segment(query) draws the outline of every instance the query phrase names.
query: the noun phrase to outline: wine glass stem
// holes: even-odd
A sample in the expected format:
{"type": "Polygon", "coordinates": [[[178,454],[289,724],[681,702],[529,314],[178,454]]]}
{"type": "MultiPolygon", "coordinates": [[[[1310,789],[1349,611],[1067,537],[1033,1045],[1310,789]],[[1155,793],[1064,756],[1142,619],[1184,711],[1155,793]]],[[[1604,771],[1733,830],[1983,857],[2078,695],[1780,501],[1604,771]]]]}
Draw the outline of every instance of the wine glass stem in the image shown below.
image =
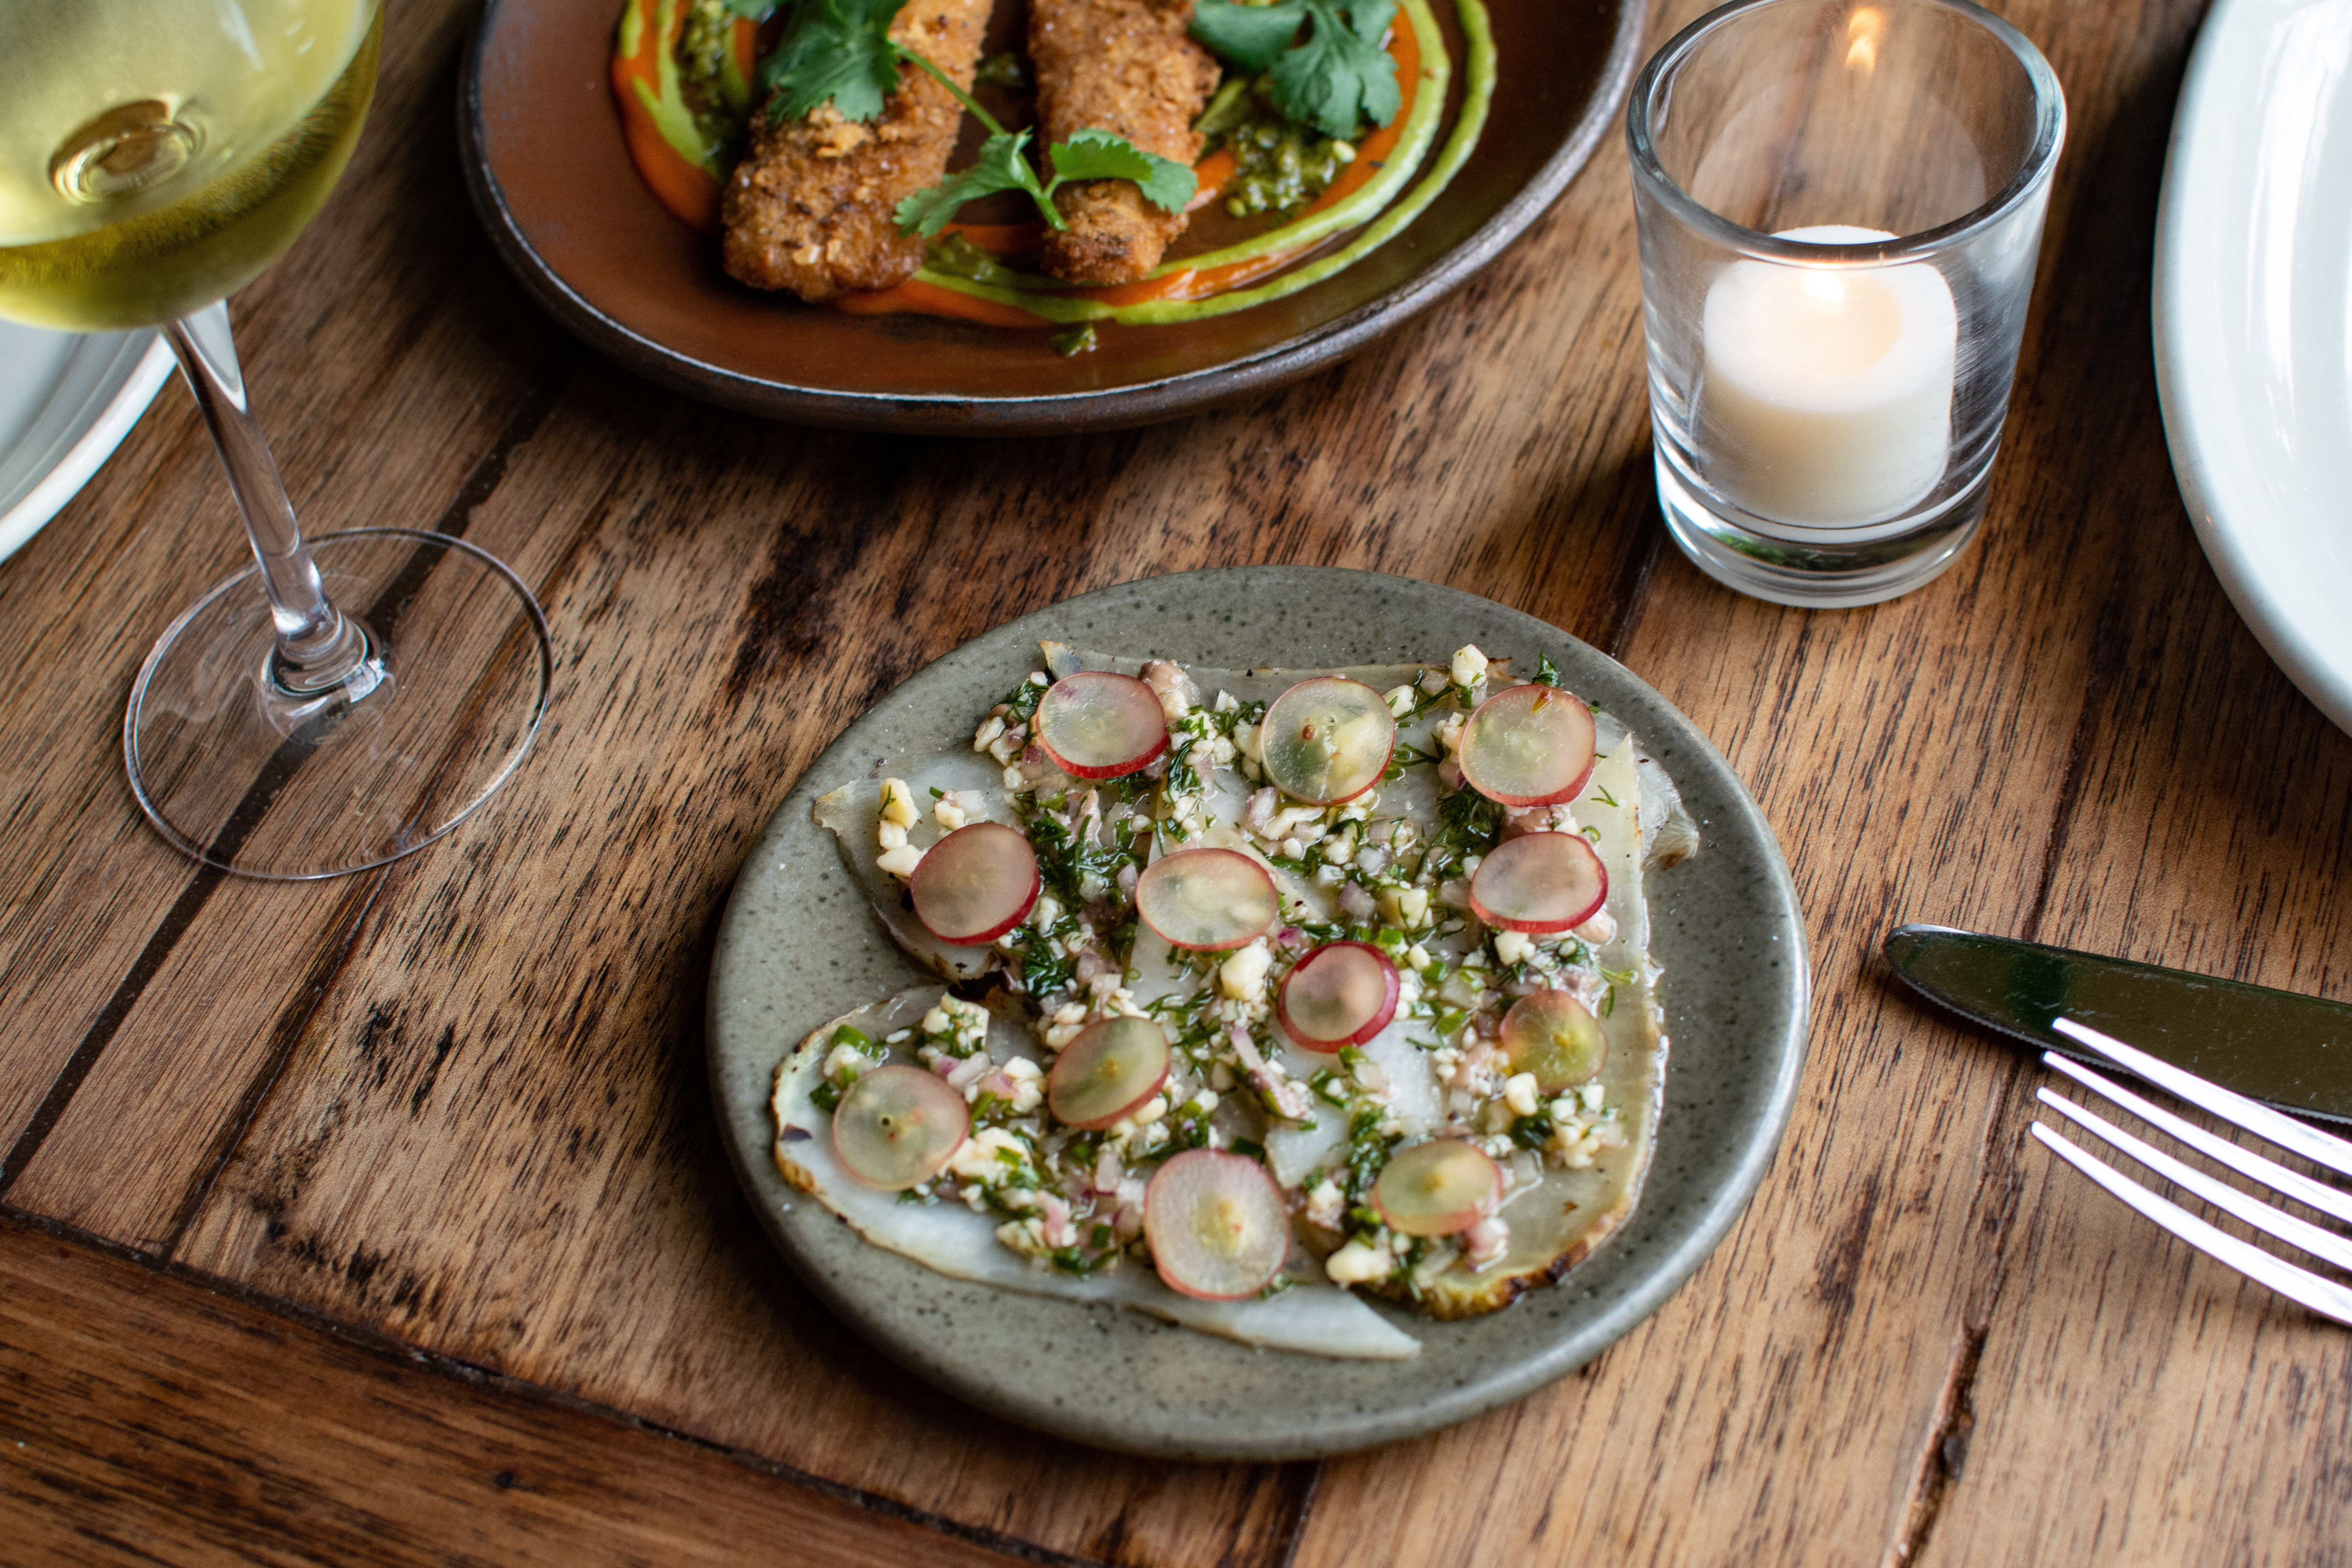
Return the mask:
{"type": "Polygon", "coordinates": [[[339,685],[366,659],[366,638],[329,601],[263,432],[251,408],[234,346],[226,303],[222,300],[169,324],[163,329],[215,442],[245,523],[270,607],[277,640],[271,677],[296,693],[323,690],[339,685]]]}

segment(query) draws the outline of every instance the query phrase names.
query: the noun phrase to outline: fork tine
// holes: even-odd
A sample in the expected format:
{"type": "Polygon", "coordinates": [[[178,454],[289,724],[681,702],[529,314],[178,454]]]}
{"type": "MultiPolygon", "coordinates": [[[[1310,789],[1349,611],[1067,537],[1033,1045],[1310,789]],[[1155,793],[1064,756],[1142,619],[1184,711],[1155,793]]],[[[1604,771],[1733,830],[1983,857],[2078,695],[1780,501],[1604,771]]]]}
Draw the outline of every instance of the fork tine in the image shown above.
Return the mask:
{"type": "Polygon", "coordinates": [[[2226,1233],[2119,1173],[2037,1121],[2029,1129],[2036,1140],[2123,1203],[2197,1249],[2313,1310],[2343,1324],[2352,1327],[2352,1290],[2326,1280],[2226,1233]]]}
{"type": "Polygon", "coordinates": [[[2259,1230],[2346,1270],[2352,1270],[2352,1241],[2284,1213],[2213,1179],[2046,1088],[2037,1090],[2039,1100],[2092,1134],[2176,1184],[2259,1230]]]}
{"type": "Polygon", "coordinates": [[[2352,1175],[2352,1143],[2306,1126],[2263,1104],[2226,1089],[2067,1017],[2055,1020],[2052,1027],[2109,1058],[2131,1072],[2162,1087],[2178,1097],[2310,1160],[2342,1173],[2352,1175]]]}
{"type": "Polygon", "coordinates": [[[2095,1070],[2053,1052],[2044,1053],[2044,1063],[2212,1159],[2303,1204],[2352,1224],[2352,1194],[2326,1185],[2251,1150],[2244,1149],[2149,1101],[2095,1070]]]}

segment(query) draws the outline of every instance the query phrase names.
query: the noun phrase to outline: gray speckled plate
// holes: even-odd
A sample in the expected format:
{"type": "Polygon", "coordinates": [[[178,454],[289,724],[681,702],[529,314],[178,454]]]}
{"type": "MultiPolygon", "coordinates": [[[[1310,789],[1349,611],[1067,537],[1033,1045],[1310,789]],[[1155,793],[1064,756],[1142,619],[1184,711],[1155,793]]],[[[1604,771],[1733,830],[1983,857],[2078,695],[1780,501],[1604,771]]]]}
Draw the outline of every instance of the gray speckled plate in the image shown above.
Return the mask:
{"type": "Polygon", "coordinates": [[[713,1089],[732,1164],[769,1232],[809,1286],[876,1346],[943,1390],[1009,1418],[1077,1441],[1161,1457],[1265,1460],[1318,1456],[1409,1437],[1504,1405],[1577,1368],[1650,1313],[1698,1267],[1743,1210],[1779,1142],[1798,1081],[1806,1040],[1808,965],[1793,884],[1766,821],[1720,753],[1665,700],[1609,658],[1536,618],[1454,589],[1367,573],[1299,565],[1209,570],[1130,583],[1076,598],[987,632],[922,670],[851,725],[795,784],[743,868],[721,926],[709,991],[709,1047],[713,1089]],[[816,1025],[925,978],[898,955],[841,869],[834,844],[811,820],[814,798],[842,783],[898,770],[957,735],[1033,668],[1043,637],[1193,664],[1311,668],[1443,658],[1465,642],[1528,661],[1549,649],[1571,688],[1623,718],[1673,776],[1705,835],[1700,854],[1649,879],[1670,1050],[1658,1148],[1639,1207],[1626,1225],[1562,1282],[1492,1316],[1452,1325],[1396,1314],[1424,1345],[1410,1363],[1350,1363],[1252,1350],[1130,1312],[1003,1293],[948,1278],[860,1241],[827,1210],[787,1188],[772,1165],[768,1096],[776,1062],[816,1025]]]}

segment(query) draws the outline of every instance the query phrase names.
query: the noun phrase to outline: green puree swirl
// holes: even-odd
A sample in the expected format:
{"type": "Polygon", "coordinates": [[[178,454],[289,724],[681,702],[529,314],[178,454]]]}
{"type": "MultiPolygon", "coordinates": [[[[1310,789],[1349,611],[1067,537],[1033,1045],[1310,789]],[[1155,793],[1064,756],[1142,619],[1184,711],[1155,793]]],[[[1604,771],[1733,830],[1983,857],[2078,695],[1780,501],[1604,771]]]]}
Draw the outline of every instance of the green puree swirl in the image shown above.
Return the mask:
{"type": "Polygon", "coordinates": [[[1451,62],[1426,0],[1402,0],[1402,7],[1422,47],[1422,77],[1404,128],[1380,172],[1363,186],[1331,206],[1232,247],[1162,265],[1150,277],[1217,268],[1281,251],[1300,249],[1372,220],[1344,247],[1260,286],[1191,300],[1160,300],[1120,306],[1034,288],[983,282],[921,268],[916,279],[960,293],[1020,308],[1055,323],[1107,321],[1126,324],[1164,324],[1231,313],[1281,299],[1343,271],[1408,226],[1445,188],[1474,150],[1487,117],[1496,75],[1496,54],[1484,0],[1455,0],[1468,51],[1466,92],[1456,123],[1424,178],[1391,207],[1389,204],[1410,181],[1433,141],[1450,79],[1451,62]]]}

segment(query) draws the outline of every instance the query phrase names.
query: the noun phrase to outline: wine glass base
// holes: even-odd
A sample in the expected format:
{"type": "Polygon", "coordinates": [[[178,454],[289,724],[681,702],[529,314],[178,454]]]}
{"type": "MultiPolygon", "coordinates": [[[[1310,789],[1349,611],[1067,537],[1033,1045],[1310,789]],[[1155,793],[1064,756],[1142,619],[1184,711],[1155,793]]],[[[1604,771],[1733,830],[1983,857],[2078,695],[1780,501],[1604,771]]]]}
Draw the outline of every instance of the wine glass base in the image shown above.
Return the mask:
{"type": "Polygon", "coordinates": [[[124,721],[125,765],[140,806],[168,840],[206,864],[241,876],[308,880],[379,867],[436,841],[473,813],[509,778],[530,746],[546,707],[551,678],[551,646],[544,616],[523,582],[488,552],[453,536],[396,529],[361,529],[309,541],[328,596],[368,640],[364,657],[342,682],[322,689],[291,689],[279,676],[272,619],[254,567],[218,584],[163,633],[138,674],[124,721]]]}

